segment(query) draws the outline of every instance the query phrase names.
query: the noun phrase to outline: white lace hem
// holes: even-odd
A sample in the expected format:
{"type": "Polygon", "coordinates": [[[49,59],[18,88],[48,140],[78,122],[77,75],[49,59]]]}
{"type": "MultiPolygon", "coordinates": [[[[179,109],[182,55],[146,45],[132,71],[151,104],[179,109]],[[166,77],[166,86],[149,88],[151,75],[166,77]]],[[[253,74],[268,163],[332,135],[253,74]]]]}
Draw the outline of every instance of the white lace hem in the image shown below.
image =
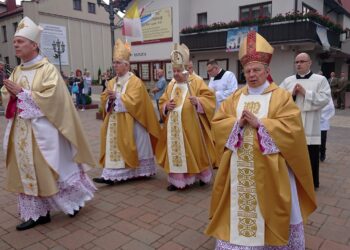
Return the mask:
{"type": "Polygon", "coordinates": [[[84,206],[86,201],[92,200],[94,193],[97,189],[91,181],[87,174],[83,172],[79,172],[74,174],[67,180],[63,182],[58,183],[59,192],[53,196],[47,197],[39,197],[22,194],[19,194],[18,199],[18,207],[21,219],[25,221],[32,219],[35,221],[41,216],[45,216],[49,211],[62,211],[67,214],[73,214],[75,210],[79,210],[79,208],[84,206]]]}
{"type": "Polygon", "coordinates": [[[105,179],[106,180],[117,181],[121,181],[130,179],[138,177],[142,177],[151,176],[156,174],[157,168],[153,157],[152,159],[144,159],[139,161],[140,163],[139,167],[133,169],[129,168],[118,169],[104,168],[101,177],[105,179]]]}

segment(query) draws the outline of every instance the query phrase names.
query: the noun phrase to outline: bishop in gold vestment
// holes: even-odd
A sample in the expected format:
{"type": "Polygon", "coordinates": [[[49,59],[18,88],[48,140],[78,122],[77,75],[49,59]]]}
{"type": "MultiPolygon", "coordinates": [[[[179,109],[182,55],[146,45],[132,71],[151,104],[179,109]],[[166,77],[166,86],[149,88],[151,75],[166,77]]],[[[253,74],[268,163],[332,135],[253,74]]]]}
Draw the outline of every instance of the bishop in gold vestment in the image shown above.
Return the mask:
{"type": "Polygon", "coordinates": [[[14,37],[14,45],[17,55],[22,61],[21,65],[15,68],[9,79],[4,81],[4,86],[1,90],[5,106],[8,123],[5,133],[4,144],[6,156],[7,182],[7,190],[19,194],[19,212],[21,217],[25,222],[17,226],[17,230],[25,230],[40,224],[50,222],[50,210],[60,210],[73,216],[83,207],[86,201],[92,199],[95,188],[85,172],[89,167],[96,165],[83,132],[82,126],[63,79],[54,65],[49,62],[38,53],[38,42],[40,37],[41,27],[37,25],[26,16],[19,24],[14,37]]]}
{"type": "Polygon", "coordinates": [[[239,57],[244,69],[247,85],[237,91],[222,103],[212,122],[213,130],[218,151],[221,160],[213,188],[210,212],[210,222],[205,234],[217,238],[216,249],[251,249],[280,249],[301,250],[305,249],[303,225],[306,221],[308,216],[316,209],[315,195],[312,182],[312,174],[300,112],[289,93],[276,85],[267,81],[267,77],[270,71],[268,65],[271,59],[273,49],[262,36],[255,32],[249,32],[240,47],[239,57]]]}
{"type": "Polygon", "coordinates": [[[109,81],[107,88],[101,95],[101,104],[103,108],[104,121],[101,130],[101,139],[100,164],[104,169],[100,178],[94,178],[93,180],[98,183],[112,184],[118,181],[122,181],[138,177],[156,175],[156,165],[154,157],[154,152],[155,146],[159,137],[160,128],[152,102],[144,84],[139,78],[129,71],[130,66],[129,63],[130,51],[129,47],[118,39],[114,48],[114,60],[113,65],[117,74],[117,76],[109,81]]]}
{"type": "Polygon", "coordinates": [[[198,179],[202,185],[210,182],[212,175],[211,165],[215,163],[216,159],[216,155],[210,128],[210,122],[213,116],[215,109],[215,95],[209,89],[202,79],[194,75],[188,76],[188,74],[183,72],[187,67],[189,59],[189,53],[188,49],[185,45],[177,46],[177,43],[172,54],[172,59],[174,78],[168,85],[167,89],[160,99],[160,109],[165,121],[165,125],[162,131],[161,138],[157,146],[156,155],[159,163],[169,175],[168,180],[170,184],[167,190],[172,191],[180,189],[192,184],[198,179]]]}

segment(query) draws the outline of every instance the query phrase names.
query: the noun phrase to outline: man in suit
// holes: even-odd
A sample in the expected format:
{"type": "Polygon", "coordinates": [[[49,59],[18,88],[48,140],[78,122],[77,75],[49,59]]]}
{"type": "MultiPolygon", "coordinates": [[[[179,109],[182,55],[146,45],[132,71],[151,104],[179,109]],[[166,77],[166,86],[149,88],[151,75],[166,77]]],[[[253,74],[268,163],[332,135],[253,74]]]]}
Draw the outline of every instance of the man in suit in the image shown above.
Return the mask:
{"type": "Polygon", "coordinates": [[[341,109],[345,109],[345,99],[347,84],[348,82],[346,78],[345,77],[345,73],[343,72],[341,72],[341,76],[339,80],[338,81],[336,92],[337,98],[337,108],[341,109]]]}
{"type": "Polygon", "coordinates": [[[330,77],[328,80],[329,82],[330,88],[331,86],[331,91],[332,97],[333,99],[337,99],[336,91],[338,84],[338,79],[335,74],[335,72],[331,72],[330,77]]]}

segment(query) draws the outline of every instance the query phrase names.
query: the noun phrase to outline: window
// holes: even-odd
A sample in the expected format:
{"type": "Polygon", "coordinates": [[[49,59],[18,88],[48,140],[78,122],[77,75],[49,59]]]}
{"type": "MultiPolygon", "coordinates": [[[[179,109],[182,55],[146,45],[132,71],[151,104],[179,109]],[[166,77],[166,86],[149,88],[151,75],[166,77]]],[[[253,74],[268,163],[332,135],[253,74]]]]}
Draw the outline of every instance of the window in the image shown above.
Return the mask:
{"type": "Polygon", "coordinates": [[[207,25],[207,13],[205,12],[203,13],[198,13],[197,16],[197,24],[200,25],[207,25]]]}
{"type": "Polygon", "coordinates": [[[76,10],[80,10],[81,11],[82,10],[81,5],[81,0],[73,0],[73,9],[76,10]]]}
{"type": "Polygon", "coordinates": [[[272,3],[270,2],[264,2],[266,3],[261,3],[257,4],[244,6],[240,7],[240,20],[245,20],[256,19],[260,17],[271,17],[272,15],[272,3]]]}
{"type": "Polygon", "coordinates": [[[17,66],[18,65],[22,64],[21,63],[21,59],[18,57],[16,57],[17,66]]]}
{"type": "Polygon", "coordinates": [[[96,14],[96,10],[95,5],[96,7],[95,3],[88,2],[88,12],[94,14],[96,14]]]}
{"type": "MultiPolygon", "coordinates": [[[[350,29],[348,28],[345,29],[346,39],[349,39],[350,37],[350,29]]],[[[349,75],[350,75],[350,74],[349,73],[349,75]]]]}
{"type": "Polygon", "coordinates": [[[309,12],[315,12],[317,11],[313,8],[304,3],[302,5],[302,14],[305,14],[309,12]]]}
{"type": "Polygon", "coordinates": [[[18,22],[14,22],[13,24],[14,34],[16,32],[18,24],[18,22]]]}
{"type": "Polygon", "coordinates": [[[5,24],[3,27],[2,25],[2,29],[3,41],[4,43],[7,42],[7,32],[5,24]]]}
{"type": "Polygon", "coordinates": [[[240,62],[241,61],[237,61],[237,79],[238,83],[242,83],[241,84],[246,82],[246,80],[244,74],[243,67],[240,62]]]}

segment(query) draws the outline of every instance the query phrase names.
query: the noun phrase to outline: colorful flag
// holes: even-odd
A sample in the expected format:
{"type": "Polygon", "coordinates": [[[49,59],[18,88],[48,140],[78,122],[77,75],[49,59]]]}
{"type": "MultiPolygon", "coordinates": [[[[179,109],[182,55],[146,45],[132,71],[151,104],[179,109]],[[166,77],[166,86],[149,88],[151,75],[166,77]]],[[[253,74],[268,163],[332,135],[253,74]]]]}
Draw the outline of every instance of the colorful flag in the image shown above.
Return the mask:
{"type": "Polygon", "coordinates": [[[138,8],[137,0],[136,0],[132,6],[127,11],[123,19],[123,27],[122,31],[124,36],[127,41],[143,41],[143,37],[140,16],[138,8]]]}

